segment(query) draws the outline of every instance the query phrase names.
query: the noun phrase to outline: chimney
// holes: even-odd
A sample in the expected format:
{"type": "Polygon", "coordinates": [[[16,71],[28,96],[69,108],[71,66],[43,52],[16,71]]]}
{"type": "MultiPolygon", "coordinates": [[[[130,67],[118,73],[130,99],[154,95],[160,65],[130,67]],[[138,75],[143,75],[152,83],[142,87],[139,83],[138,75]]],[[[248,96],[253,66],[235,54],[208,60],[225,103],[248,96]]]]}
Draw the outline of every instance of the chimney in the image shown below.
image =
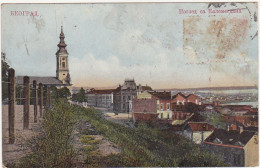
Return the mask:
{"type": "Polygon", "coordinates": [[[240,131],[240,135],[243,131],[243,127],[241,125],[239,131],[240,131]]]}

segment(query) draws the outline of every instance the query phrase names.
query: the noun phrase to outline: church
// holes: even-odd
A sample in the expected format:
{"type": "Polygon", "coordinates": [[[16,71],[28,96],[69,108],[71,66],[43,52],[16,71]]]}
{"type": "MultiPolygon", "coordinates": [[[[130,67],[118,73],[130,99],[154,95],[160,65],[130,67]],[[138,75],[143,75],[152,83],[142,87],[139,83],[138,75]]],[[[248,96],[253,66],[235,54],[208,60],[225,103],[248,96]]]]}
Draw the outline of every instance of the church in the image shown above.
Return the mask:
{"type": "MultiPolygon", "coordinates": [[[[59,37],[60,39],[60,41],[58,45],[58,50],[56,53],[56,78],[55,76],[51,77],[41,76],[29,76],[30,80],[30,84],[32,84],[34,80],[38,83],[42,83],[43,85],[54,86],[58,87],[58,88],[66,86],[67,87],[68,87],[72,86],[69,72],[68,61],[68,53],[66,47],[67,46],[64,40],[65,38],[65,36],[63,32],[63,28],[61,25],[61,32],[59,37]]],[[[16,79],[16,83],[22,85],[24,76],[17,76],[16,79]]]]}

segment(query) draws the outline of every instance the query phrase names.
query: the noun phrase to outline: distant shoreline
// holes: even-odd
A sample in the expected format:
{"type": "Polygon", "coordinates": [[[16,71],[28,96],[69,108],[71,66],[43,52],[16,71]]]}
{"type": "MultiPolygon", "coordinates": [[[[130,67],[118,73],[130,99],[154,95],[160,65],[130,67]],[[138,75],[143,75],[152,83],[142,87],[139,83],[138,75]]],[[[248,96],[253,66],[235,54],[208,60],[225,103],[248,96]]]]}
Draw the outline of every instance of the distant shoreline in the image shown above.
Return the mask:
{"type": "Polygon", "coordinates": [[[194,90],[192,91],[201,90],[237,90],[252,89],[258,89],[258,87],[256,86],[232,86],[230,87],[209,87],[193,88],[180,88],[164,89],[154,89],[157,91],[164,91],[162,90],[169,91],[187,91],[194,90]]]}
{"type": "MultiPolygon", "coordinates": [[[[189,91],[193,90],[191,91],[204,90],[236,90],[253,89],[257,89],[258,91],[258,86],[230,86],[226,87],[208,87],[192,88],[179,88],[163,89],[153,89],[156,91],[189,91]]],[[[72,89],[81,89],[79,88],[88,89],[94,88],[97,89],[117,89],[115,88],[119,86],[103,87],[88,87],[82,86],[80,87],[72,87],[72,89]]]]}

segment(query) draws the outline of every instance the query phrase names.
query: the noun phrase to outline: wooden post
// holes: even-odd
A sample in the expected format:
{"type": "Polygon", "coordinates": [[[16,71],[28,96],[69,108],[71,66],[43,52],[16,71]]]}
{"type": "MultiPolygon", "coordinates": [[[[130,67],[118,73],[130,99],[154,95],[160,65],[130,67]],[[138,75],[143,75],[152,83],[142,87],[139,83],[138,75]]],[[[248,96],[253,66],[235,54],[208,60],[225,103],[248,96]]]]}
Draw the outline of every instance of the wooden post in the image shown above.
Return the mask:
{"type": "Polygon", "coordinates": [[[24,93],[24,118],[23,127],[24,129],[28,129],[29,127],[29,114],[30,98],[30,80],[28,76],[25,76],[23,80],[23,85],[24,89],[23,87],[24,93]]]}
{"type": "Polygon", "coordinates": [[[15,112],[14,101],[15,103],[15,73],[14,69],[10,68],[8,72],[8,96],[9,100],[8,107],[8,118],[9,124],[8,122],[9,130],[9,143],[12,144],[15,142],[14,129],[15,112]]]}
{"type": "Polygon", "coordinates": [[[46,88],[47,86],[46,99],[46,108],[49,108],[50,106],[50,88],[47,84],[46,88]]]}
{"type": "Polygon", "coordinates": [[[40,117],[42,117],[43,105],[43,87],[42,83],[39,83],[40,97],[39,103],[40,107],[40,117]]]}
{"type": "Polygon", "coordinates": [[[36,80],[34,80],[33,83],[33,93],[35,94],[33,94],[35,98],[33,99],[35,100],[34,103],[34,123],[37,123],[37,113],[38,99],[37,84],[36,80]]]}

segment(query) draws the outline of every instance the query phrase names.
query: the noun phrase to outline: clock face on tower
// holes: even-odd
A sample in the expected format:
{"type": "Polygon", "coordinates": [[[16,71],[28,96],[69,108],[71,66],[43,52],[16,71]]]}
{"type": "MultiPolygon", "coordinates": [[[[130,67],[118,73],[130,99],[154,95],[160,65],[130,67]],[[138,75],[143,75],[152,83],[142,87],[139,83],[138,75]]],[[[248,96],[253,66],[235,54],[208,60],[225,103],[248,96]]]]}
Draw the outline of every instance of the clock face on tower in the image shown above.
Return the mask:
{"type": "Polygon", "coordinates": [[[63,27],[61,27],[60,40],[59,44],[57,45],[59,48],[57,52],[56,53],[57,60],[56,77],[58,79],[63,83],[66,84],[66,83],[70,84],[70,78],[68,66],[68,53],[66,49],[66,45],[67,46],[64,40],[65,38],[65,36],[63,32],[63,27]]]}

